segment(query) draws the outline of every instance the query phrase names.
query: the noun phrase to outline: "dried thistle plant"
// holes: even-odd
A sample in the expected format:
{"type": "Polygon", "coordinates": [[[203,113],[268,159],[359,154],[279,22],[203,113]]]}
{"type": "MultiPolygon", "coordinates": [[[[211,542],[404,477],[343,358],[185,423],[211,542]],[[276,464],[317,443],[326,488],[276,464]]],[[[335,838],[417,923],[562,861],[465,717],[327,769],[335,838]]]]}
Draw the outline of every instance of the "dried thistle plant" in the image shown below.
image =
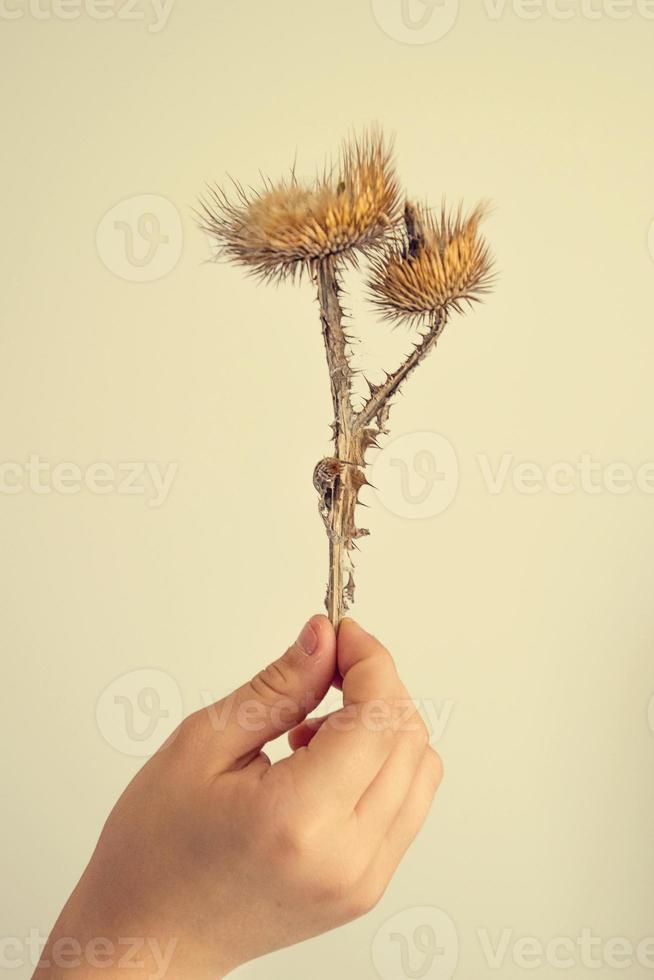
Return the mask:
{"type": "Polygon", "coordinates": [[[460,209],[450,213],[443,204],[438,217],[424,207],[406,202],[402,215],[400,191],[389,146],[376,129],[344,143],[336,163],[310,182],[300,182],[294,173],[275,183],[264,179],[262,189],[247,191],[235,182],[232,196],[214,186],[200,202],[199,223],[218,245],[218,255],[240,264],[264,281],[309,276],[316,286],[332,396],[334,455],[318,462],[312,477],[329,541],[329,577],[325,607],[336,626],[354,597],[352,554],[358,538],[370,533],[356,526],[355,515],[359,491],[365,484],[366,453],[386,430],[391,403],[404,381],[436,344],[452,311],[460,312],[482,298],[492,285],[492,256],[479,230],[485,207],[479,206],[466,216],[460,209]],[[352,397],[353,370],[350,334],[346,332],[340,299],[342,270],[348,265],[358,266],[361,257],[369,261],[368,291],[372,302],[386,320],[408,323],[418,330],[418,340],[402,363],[378,386],[367,380],[369,393],[362,407],[355,409],[352,397]]]}

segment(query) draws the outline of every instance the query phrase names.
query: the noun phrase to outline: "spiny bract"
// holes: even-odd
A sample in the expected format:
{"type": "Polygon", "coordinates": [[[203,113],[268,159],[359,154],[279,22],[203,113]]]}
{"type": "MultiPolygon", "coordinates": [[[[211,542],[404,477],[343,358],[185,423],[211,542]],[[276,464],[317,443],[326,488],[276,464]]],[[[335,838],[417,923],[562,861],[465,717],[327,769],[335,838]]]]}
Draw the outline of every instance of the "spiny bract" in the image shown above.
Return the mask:
{"type": "Polygon", "coordinates": [[[450,308],[461,312],[463,304],[479,301],[492,285],[492,258],[486,242],[478,232],[478,226],[485,213],[485,207],[480,205],[466,217],[459,208],[455,213],[448,213],[443,205],[440,215],[434,215],[425,208],[407,204],[405,211],[405,231],[385,243],[383,250],[372,259],[369,286],[371,300],[388,320],[419,324],[431,320],[436,312],[450,308]]]}
{"type": "Polygon", "coordinates": [[[337,164],[312,182],[299,182],[294,174],[275,183],[265,180],[263,189],[247,191],[236,183],[234,201],[219,187],[210,188],[207,197],[201,200],[200,224],[215,241],[222,256],[249,267],[253,273],[265,279],[291,277],[305,270],[314,271],[318,263],[337,256],[356,263],[356,251],[376,249],[399,218],[399,190],[390,151],[381,134],[373,130],[343,144],[337,164]]]}

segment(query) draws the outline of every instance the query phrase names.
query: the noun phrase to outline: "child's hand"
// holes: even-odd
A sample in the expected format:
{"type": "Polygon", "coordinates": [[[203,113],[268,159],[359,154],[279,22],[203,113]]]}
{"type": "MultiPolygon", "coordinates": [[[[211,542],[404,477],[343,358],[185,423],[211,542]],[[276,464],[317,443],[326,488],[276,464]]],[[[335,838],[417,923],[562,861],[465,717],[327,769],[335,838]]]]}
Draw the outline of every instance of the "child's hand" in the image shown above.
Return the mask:
{"type": "Polygon", "coordinates": [[[284,656],[220,703],[192,714],[132,781],[109,816],[92,859],[52,933],[36,975],[53,977],[74,974],[130,977],[215,978],[260,955],[329,930],[371,909],[382,895],[401,858],[424,821],[442,772],[439,756],[428,746],[427,732],[384,647],[351,620],[342,621],[337,639],[327,618],[315,615],[284,656]],[[344,708],[316,725],[303,721],[327,693],[337,670],[342,674],[344,708]],[[287,730],[294,754],[272,766],[261,750],[263,744],[287,730]],[[67,968],[57,967],[56,943],[67,951],[67,968]],[[73,948],[82,954],[72,961],[73,948]]]}

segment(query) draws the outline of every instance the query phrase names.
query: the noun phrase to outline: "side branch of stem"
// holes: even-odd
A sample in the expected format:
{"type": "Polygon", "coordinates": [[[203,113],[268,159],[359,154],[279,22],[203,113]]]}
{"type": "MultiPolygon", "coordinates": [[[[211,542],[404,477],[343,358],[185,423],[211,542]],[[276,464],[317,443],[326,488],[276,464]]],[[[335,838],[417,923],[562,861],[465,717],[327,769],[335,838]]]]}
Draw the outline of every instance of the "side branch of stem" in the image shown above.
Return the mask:
{"type": "Polygon", "coordinates": [[[379,387],[372,387],[369,399],[358,413],[353,410],[351,398],[351,385],[353,374],[347,353],[347,340],[343,327],[343,312],[340,304],[338,276],[334,263],[328,260],[317,267],[316,276],[322,331],[329,373],[334,417],[333,429],[335,450],[333,462],[338,472],[330,496],[329,507],[322,510],[329,540],[329,576],[325,603],[330,620],[337,627],[353,595],[354,585],[350,555],[357,537],[368,532],[356,529],[355,518],[358,491],[366,481],[363,475],[366,448],[374,442],[375,431],[369,428],[375,421],[382,432],[387,419],[391,400],[407,377],[436,344],[446,322],[445,310],[436,314],[428,330],[402,364],[379,387]]]}
{"type": "Polygon", "coordinates": [[[400,386],[428,353],[436,344],[445,326],[447,316],[445,311],[441,310],[435,315],[434,320],[428,331],[403,362],[393,373],[389,375],[384,383],[378,387],[373,388],[370,397],[356,417],[354,423],[354,430],[358,431],[369,425],[375,418],[379,419],[382,429],[386,420],[390,401],[397,392],[400,386]]]}

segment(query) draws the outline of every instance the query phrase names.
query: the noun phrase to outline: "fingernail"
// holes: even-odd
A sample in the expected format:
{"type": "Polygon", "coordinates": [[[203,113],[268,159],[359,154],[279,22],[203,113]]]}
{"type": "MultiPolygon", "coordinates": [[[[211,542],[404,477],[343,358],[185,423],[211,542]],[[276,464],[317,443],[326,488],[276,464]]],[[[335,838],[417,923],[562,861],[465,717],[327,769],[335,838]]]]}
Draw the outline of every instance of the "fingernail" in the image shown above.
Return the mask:
{"type": "Polygon", "coordinates": [[[316,630],[313,627],[310,622],[307,622],[303,628],[296,642],[298,646],[302,649],[305,654],[310,655],[314,654],[318,645],[318,638],[316,630]]]}

